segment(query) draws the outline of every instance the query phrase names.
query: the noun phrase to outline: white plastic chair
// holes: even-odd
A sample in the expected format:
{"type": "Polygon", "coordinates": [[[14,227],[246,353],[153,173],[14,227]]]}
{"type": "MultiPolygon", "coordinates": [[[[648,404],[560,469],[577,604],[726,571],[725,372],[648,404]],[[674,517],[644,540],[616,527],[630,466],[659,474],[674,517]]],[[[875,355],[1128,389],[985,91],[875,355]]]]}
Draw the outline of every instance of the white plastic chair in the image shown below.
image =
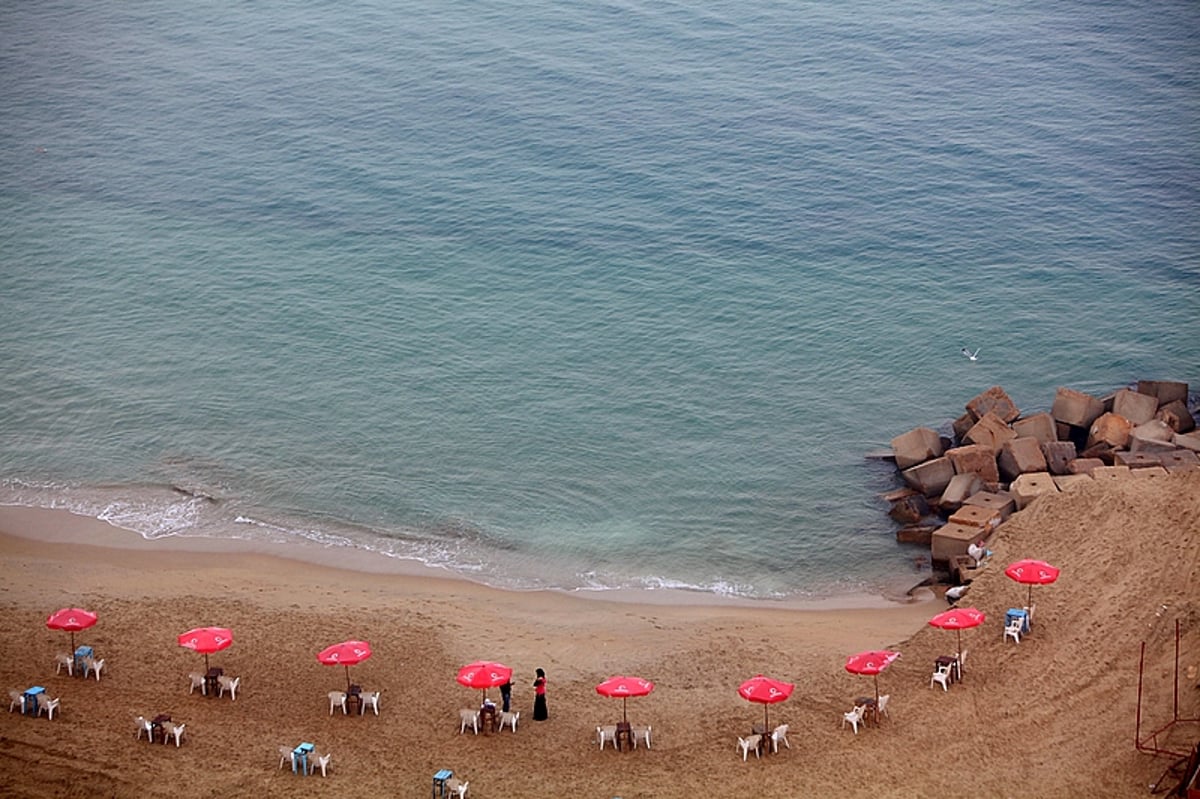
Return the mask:
{"type": "Polygon", "coordinates": [[[1006,624],[1004,631],[1005,641],[1008,637],[1012,637],[1016,643],[1020,644],[1020,636],[1023,630],[1024,624],[1022,617],[1016,617],[1006,624]]]}
{"type": "Polygon", "coordinates": [[[56,674],[60,673],[62,668],[65,667],[68,671],[69,676],[73,676],[74,658],[71,654],[65,653],[60,653],[56,655],[56,674]]]}
{"type": "Polygon", "coordinates": [[[55,698],[53,699],[45,698],[38,704],[38,714],[47,713],[49,720],[53,719],[54,712],[59,706],[61,698],[55,698]]]}
{"type": "Polygon", "coordinates": [[[948,690],[948,686],[951,680],[951,670],[952,666],[948,664],[937,666],[931,677],[930,689],[938,682],[942,685],[944,692],[948,690]]]}
{"type": "Polygon", "coordinates": [[[221,675],[217,678],[219,686],[219,698],[223,697],[224,692],[227,690],[231,693],[231,701],[236,701],[236,691],[240,684],[240,676],[235,678],[224,675],[221,675]]]}
{"type": "Polygon", "coordinates": [[[782,741],[789,750],[790,744],[786,736],[790,725],[784,724],[776,727],[771,734],[771,740],[773,753],[778,753],[778,744],[782,741]]]}
{"type": "Polygon", "coordinates": [[[22,714],[24,713],[25,701],[24,692],[14,689],[9,689],[10,703],[10,714],[14,708],[19,706],[22,714]]]}
{"type": "Polygon", "coordinates": [[[327,693],[330,703],[330,715],[332,716],[336,708],[340,707],[345,716],[347,713],[347,693],[339,691],[332,691],[327,693]]]}
{"type": "Polygon", "coordinates": [[[1036,603],[1026,607],[1022,608],[1026,611],[1027,627],[1031,627],[1033,623],[1034,619],[1034,615],[1036,608],[1036,603]]]}
{"type": "Polygon", "coordinates": [[[147,739],[151,742],[153,742],[153,729],[150,721],[149,721],[142,716],[137,716],[135,720],[136,732],[137,737],[140,741],[140,737],[143,732],[147,735],[147,739]]]}
{"type": "Polygon", "coordinates": [[[364,691],[360,693],[360,715],[364,714],[367,706],[371,706],[375,715],[379,716],[379,707],[380,691],[369,692],[364,691]]]}
{"type": "Polygon", "coordinates": [[[968,653],[968,649],[964,649],[963,651],[955,655],[956,660],[955,664],[956,678],[961,681],[968,653]]]}
{"type": "Polygon", "coordinates": [[[633,748],[637,749],[637,742],[639,738],[643,739],[647,749],[651,748],[651,731],[652,729],[650,725],[644,726],[634,726],[631,728],[633,748]]]}
{"type": "Polygon", "coordinates": [[[174,737],[176,747],[179,748],[182,735],[183,735],[186,725],[185,723],[174,724],[170,722],[166,722],[162,724],[163,736],[163,745],[167,744],[170,737],[174,737]]]}
{"type": "Polygon", "coordinates": [[[105,664],[104,658],[98,659],[88,657],[83,659],[84,673],[85,680],[90,672],[94,672],[97,682],[100,681],[101,672],[105,664]]]}
{"type": "Polygon", "coordinates": [[[310,762],[310,773],[314,772],[319,766],[323,777],[327,777],[327,771],[332,757],[332,753],[314,753],[310,762]]]}
{"type": "Polygon", "coordinates": [[[478,709],[460,709],[460,734],[464,733],[467,726],[471,726],[475,734],[478,734],[480,714],[478,709]]]}
{"type": "Polygon", "coordinates": [[[756,758],[761,757],[759,752],[762,736],[759,734],[755,734],[746,738],[738,737],[738,746],[741,750],[743,755],[743,761],[746,762],[748,758],[748,753],[752,748],[755,752],[756,758]]]}
{"type": "Polygon", "coordinates": [[[855,706],[853,710],[843,714],[842,728],[849,722],[853,727],[854,733],[857,734],[858,725],[863,722],[866,709],[866,705],[855,706]]]}
{"type": "Polygon", "coordinates": [[[614,750],[617,748],[616,738],[617,732],[617,725],[603,725],[596,728],[597,736],[599,743],[599,747],[602,751],[606,740],[612,741],[614,750]]]}
{"type": "Polygon", "coordinates": [[[458,799],[465,799],[469,785],[469,781],[460,780],[453,776],[445,781],[445,787],[452,795],[457,794],[458,799]]]}
{"type": "Polygon", "coordinates": [[[890,715],[888,711],[888,705],[891,695],[885,694],[880,696],[879,697],[877,707],[877,713],[879,717],[887,716],[890,720],[890,715]]]}
{"type": "Polygon", "coordinates": [[[294,763],[294,747],[285,745],[278,746],[278,751],[280,755],[279,768],[281,769],[287,763],[294,763]]]}
{"type": "Polygon", "coordinates": [[[189,694],[194,693],[194,690],[198,687],[201,689],[202,693],[206,695],[206,682],[204,673],[193,672],[188,675],[190,682],[189,694]]]}

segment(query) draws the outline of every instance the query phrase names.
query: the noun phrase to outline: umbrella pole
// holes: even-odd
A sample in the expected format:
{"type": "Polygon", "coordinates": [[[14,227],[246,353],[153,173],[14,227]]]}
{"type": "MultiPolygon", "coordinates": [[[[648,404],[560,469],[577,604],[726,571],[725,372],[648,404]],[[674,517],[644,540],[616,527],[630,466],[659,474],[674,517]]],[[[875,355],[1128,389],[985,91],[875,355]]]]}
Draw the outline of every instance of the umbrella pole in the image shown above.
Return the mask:
{"type": "Polygon", "coordinates": [[[74,632],[70,630],[71,650],[72,656],[76,650],[74,639],[74,632]]]}
{"type": "Polygon", "coordinates": [[[351,693],[351,684],[348,671],[348,665],[344,665],[347,682],[347,693],[351,693]]]}
{"type": "Polygon", "coordinates": [[[878,676],[877,673],[874,677],[875,696],[875,700],[876,714],[878,711],[879,697],[878,680],[878,676]]]}
{"type": "Polygon", "coordinates": [[[209,670],[209,658],[207,653],[205,653],[205,668],[206,674],[209,670]]]}
{"type": "Polygon", "coordinates": [[[622,697],[623,701],[623,722],[627,723],[627,716],[626,705],[627,701],[626,697],[622,697]]]}

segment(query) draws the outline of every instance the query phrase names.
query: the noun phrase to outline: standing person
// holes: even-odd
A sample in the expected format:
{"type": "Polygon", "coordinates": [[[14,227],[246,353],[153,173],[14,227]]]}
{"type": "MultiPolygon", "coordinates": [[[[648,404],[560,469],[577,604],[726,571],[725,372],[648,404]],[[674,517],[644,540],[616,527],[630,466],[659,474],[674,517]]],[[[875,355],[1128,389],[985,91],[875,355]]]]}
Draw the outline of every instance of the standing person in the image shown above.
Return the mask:
{"type": "Polygon", "coordinates": [[[539,721],[548,720],[548,713],[546,699],[546,676],[543,669],[539,668],[536,671],[536,678],[533,684],[535,691],[534,720],[539,721]]]}
{"type": "Polygon", "coordinates": [[[502,698],[502,712],[506,713],[510,711],[511,691],[512,687],[511,678],[499,687],[502,698]]]}

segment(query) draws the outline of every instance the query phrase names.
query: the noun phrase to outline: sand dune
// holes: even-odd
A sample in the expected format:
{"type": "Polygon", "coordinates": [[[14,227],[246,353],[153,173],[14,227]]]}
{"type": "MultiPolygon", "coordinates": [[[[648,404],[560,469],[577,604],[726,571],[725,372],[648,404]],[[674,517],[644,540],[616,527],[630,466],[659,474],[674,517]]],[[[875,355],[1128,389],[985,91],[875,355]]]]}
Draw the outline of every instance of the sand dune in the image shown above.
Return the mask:
{"type": "MultiPolygon", "coordinates": [[[[5,714],[0,721],[0,793],[13,797],[427,796],[432,773],[446,766],[470,781],[472,797],[955,797],[1138,796],[1169,764],[1133,749],[1139,645],[1146,642],[1146,729],[1170,720],[1175,621],[1183,625],[1182,668],[1200,661],[1200,473],[1086,486],[1038,501],[1000,528],[991,564],[964,600],[990,616],[983,627],[962,633],[970,653],[964,682],[947,692],[928,686],[932,660],[954,650],[954,634],[926,626],[927,619],[947,606],[940,598],[884,608],[821,610],[713,604],[644,604],[492,590],[458,580],[339,568],[248,551],[233,543],[151,542],[55,511],[0,508],[0,673],[10,689],[41,683],[63,702],[54,722],[5,714]],[[479,695],[454,683],[457,666],[479,658],[498,659],[515,668],[514,706],[524,712],[516,734],[459,735],[458,709],[476,704],[479,695]],[[737,684],[760,671],[798,684],[791,699],[771,708],[771,721],[790,724],[790,751],[743,764],[735,742],[763,713],[737,696],[737,684]],[[376,654],[350,672],[364,688],[383,691],[380,717],[329,717],[326,692],[344,685],[344,671],[316,663],[318,649],[349,637],[370,640],[376,654]],[[616,672],[654,679],[656,691],[628,702],[631,721],[653,725],[653,750],[624,753],[596,749],[593,727],[619,719],[621,702],[596,695],[594,685],[616,672]],[[232,627],[236,643],[211,659],[242,680],[237,702],[188,694],[187,675],[204,659],[176,645],[177,633],[207,623],[232,627]],[[881,690],[891,695],[891,720],[855,735],[839,721],[855,695],[871,692],[871,681],[841,668],[848,653],[881,646],[899,648],[903,657],[879,678],[881,690]],[[45,629],[46,615],[68,604],[99,611],[100,624],[78,635],[108,661],[102,682],[54,675],[54,654],[67,649],[67,634],[45,629]],[[1035,589],[1038,612],[1034,633],[1017,645],[1001,638],[1004,609],[1024,603],[1025,589],[1003,576],[1004,564],[1023,557],[1042,558],[1063,568],[1058,583],[1035,589]],[[330,778],[301,778],[278,768],[278,746],[304,740],[334,753],[330,778]],[[133,716],[162,712],[188,724],[182,748],[135,741],[133,716]],[[537,666],[549,672],[550,721],[533,723],[531,682],[537,666]]],[[[1181,716],[1200,718],[1200,692],[1194,679],[1179,686],[1181,716]]],[[[1186,749],[1200,737],[1200,723],[1180,726],[1169,745],[1186,749]]]]}

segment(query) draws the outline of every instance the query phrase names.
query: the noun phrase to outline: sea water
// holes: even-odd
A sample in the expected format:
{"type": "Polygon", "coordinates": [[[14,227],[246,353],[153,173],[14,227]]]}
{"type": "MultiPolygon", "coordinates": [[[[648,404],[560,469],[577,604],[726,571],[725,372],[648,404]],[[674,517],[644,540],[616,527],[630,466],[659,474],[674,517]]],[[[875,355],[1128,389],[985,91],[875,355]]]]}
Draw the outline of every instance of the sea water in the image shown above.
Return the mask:
{"type": "Polygon", "coordinates": [[[752,598],[835,596],[919,580],[926,551],[897,544],[880,494],[897,484],[893,466],[865,457],[917,424],[944,428],[978,392],[1000,384],[1026,412],[1048,409],[1058,385],[1102,394],[1140,379],[1200,379],[1200,10],[1194,2],[769,2],[442,2],[136,3],[65,0],[4,6],[0,58],[0,502],[74,508],[150,536],[191,535],[314,541],[424,561],[503,587],[581,590],[672,587],[752,598]]]}

